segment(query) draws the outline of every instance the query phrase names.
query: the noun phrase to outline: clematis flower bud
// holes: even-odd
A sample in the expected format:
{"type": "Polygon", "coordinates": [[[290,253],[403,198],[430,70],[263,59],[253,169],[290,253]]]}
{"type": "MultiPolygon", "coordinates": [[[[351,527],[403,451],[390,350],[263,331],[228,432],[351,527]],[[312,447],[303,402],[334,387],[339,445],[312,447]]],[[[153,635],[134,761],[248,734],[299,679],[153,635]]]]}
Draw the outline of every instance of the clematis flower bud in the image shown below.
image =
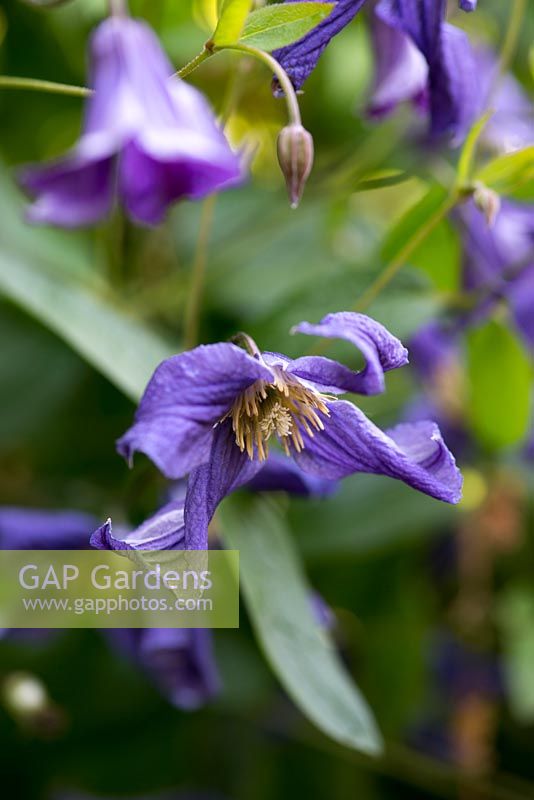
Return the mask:
{"type": "Polygon", "coordinates": [[[482,184],[478,184],[473,193],[473,199],[478,209],[483,213],[489,228],[493,228],[497,216],[500,210],[501,204],[500,197],[496,192],[482,184]]]}
{"type": "Polygon", "coordinates": [[[283,128],[278,136],[277,146],[278,160],[283,174],[285,178],[290,202],[292,208],[297,208],[300,202],[306,182],[312,169],[314,156],[314,145],[312,136],[301,124],[292,124],[283,128]]]}

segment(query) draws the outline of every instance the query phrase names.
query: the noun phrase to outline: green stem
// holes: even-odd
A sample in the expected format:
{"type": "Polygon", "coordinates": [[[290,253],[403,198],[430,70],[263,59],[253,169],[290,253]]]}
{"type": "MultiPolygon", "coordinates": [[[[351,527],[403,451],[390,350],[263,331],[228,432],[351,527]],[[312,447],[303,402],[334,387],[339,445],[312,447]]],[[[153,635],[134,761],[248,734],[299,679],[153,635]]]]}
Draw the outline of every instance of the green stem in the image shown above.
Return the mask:
{"type": "Polygon", "coordinates": [[[206,268],[209,239],[213,218],[216,199],[216,195],[212,194],[206,199],[203,204],[196,250],[192,273],[191,286],[189,293],[189,300],[186,311],[185,328],[185,344],[186,350],[195,347],[198,341],[198,333],[200,313],[206,268]]]}
{"type": "Polygon", "coordinates": [[[92,90],[85,87],[59,83],[37,79],[0,75],[0,88],[28,90],[82,97],[86,97],[92,94],[92,90]]]}
{"type": "Polygon", "coordinates": [[[301,117],[300,110],[295,90],[286,72],[274,58],[269,54],[259,49],[243,44],[232,44],[213,48],[213,52],[219,52],[225,50],[240,52],[253,57],[263,62],[275,75],[284,93],[287,105],[289,119],[292,124],[301,125],[301,117]]]}
{"type": "Polygon", "coordinates": [[[527,4],[527,0],[515,0],[513,4],[506,33],[501,50],[499,60],[499,73],[497,81],[506,73],[513,59],[522,26],[527,4]]]}
{"type": "Polygon", "coordinates": [[[128,11],[127,0],[108,0],[109,7],[109,11],[110,15],[118,17],[128,17],[128,11]]]}
{"type": "Polygon", "coordinates": [[[416,249],[445,217],[459,201],[459,194],[454,190],[445,200],[442,204],[434,213],[415,233],[406,243],[396,256],[388,263],[383,271],[364,293],[354,307],[354,311],[363,311],[377,298],[380,293],[391,281],[416,249]]]}
{"type": "Polygon", "coordinates": [[[191,73],[206,60],[212,56],[213,52],[206,48],[174,74],[178,77],[183,78],[191,73]]]}

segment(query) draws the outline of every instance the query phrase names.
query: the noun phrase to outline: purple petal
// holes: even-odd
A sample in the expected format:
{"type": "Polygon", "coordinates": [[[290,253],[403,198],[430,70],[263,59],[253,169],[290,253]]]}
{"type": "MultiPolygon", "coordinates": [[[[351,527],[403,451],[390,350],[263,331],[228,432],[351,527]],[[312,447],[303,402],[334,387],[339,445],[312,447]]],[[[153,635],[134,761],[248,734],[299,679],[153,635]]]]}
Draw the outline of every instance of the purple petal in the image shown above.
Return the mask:
{"type": "Polygon", "coordinates": [[[431,381],[439,373],[443,371],[449,364],[458,362],[459,356],[458,347],[456,342],[457,330],[438,321],[433,321],[421,328],[412,338],[409,345],[409,350],[411,363],[424,381],[431,381]]]}
{"type": "Polygon", "coordinates": [[[332,360],[320,357],[304,357],[291,362],[286,371],[326,388],[330,391],[346,391],[369,395],[383,392],[385,387],[384,372],[408,364],[407,350],[398,339],[388,332],[386,328],[374,320],[364,315],[350,312],[340,312],[325,316],[318,324],[303,322],[293,328],[292,332],[296,332],[323,337],[344,339],[355,345],[365,357],[366,365],[362,371],[355,372],[332,360]]]}
{"type": "MultiPolygon", "coordinates": [[[[338,0],[333,10],[328,17],[305,36],[297,42],[273,52],[274,56],[290,77],[295,88],[300,89],[317,64],[322,53],[332,38],[343,30],[352,20],[364,4],[365,0],[338,0]]],[[[302,0],[285,0],[289,2],[298,2],[302,0]]]]}
{"type": "Polygon", "coordinates": [[[246,488],[256,492],[283,491],[296,496],[311,497],[327,497],[337,489],[337,482],[306,473],[294,461],[279,453],[271,453],[267,460],[256,475],[247,483],[246,488]]]}
{"type": "Polygon", "coordinates": [[[335,615],[330,607],[319,593],[313,590],[310,595],[310,602],[314,618],[320,627],[326,630],[330,630],[334,627],[335,621],[335,615]]]}
{"type": "Polygon", "coordinates": [[[469,202],[458,211],[455,218],[460,222],[464,248],[464,287],[471,291],[479,289],[498,289],[506,276],[507,269],[528,259],[532,252],[534,241],[534,210],[532,206],[503,201],[493,227],[488,226],[483,215],[476,207],[473,202],[469,202]]]}
{"type": "Polygon", "coordinates": [[[0,511],[0,550],[40,550],[82,549],[88,548],[91,532],[95,527],[96,521],[91,515],[72,511],[54,511],[9,507],[2,507],[0,511]]]}
{"type": "Polygon", "coordinates": [[[157,688],[174,706],[187,710],[193,710],[200,707],[217,694],[220,688],[220,681],[213,654],[212,643],[212,631],[203,629],[117,629],[107,633],[112,644],[127,654],[148,676],[157,688]]]}
{"type": "Polygon", "coordinates": [[[326,478],[340,478],[359,472],[384,475],[401,480],[413,487],[438,499],[457,504],[461,496],[462,479],[454,458],[445,445],[437,425],[431,422],[406,423],[384,432],[379,429],[356,407],[345,401],[337,401],[329,405],[331,414],[325,425],[325,430],[310,438],[305,433],[305,449],[295,457],[303,469],[326,478]]]}
{"type": "Polygon", "coordinates": [[[478,83],[476,59],[469,38],[465,32],[452,25],[443,24],[441,34],[441,59],[430,61],[430,85],[431,131],[434,136],[450,135],[453,146],[461,144],[473,123],[480,114],[480,91],[478,83]]]}
{"type": "MultiPolygon", "coordinates": [[[[121,196],[128,214],[135,220],[145,225],[157,225],[164,219],[168,207],[175,201],[186,198],[192,200],[198,199],[237,182],[241,176],[241,169],[236,159],[226,157],[215,160],[207,147],[205,152],[179,154],[170,157],[163,152],[158,157],[143,151],[139,143],[133,142],[125,148],[121,162],[119,183],[121,196]]],[[[183,142],[183,136],[174,133],[175,137],[183,142]]]]}
{"type": "Polygon", "coordinates": [[[517,278],[510,282],[510,285],[507,291],[507,296],[511,306],[512,312],[517,329],[526,345],[534,353],[534,250],[533,252],[532,263],[521,271],[517,278]]]}
{"type": "Polygon", "coordinates": [[[500,76],[499,59],[495,53],[484,47],[478,47],[475,54],[481,101],[481,107],[491,107],[493,113],[482,131],[481,140],[486,146],[499,153],[515,152],[534,143],[534,105],[520,83],[510,73],[500,76]]]}
{"type": "Polygon", "coordinates": [[[111,210],[113,201],[114,157],[107,156],[96,159],[85,156],[83,152],[74,152],[63,159],[44,166],[28,166],[20,172],[19,179],[24,188],[38,199],[27,211],[28,220],[36,223],[51,224],[69,228],[93,224],[107,216],[111,210]]]}
{"type": "Polygon", "coordinates": [[[236,443],[230,420],[228,420],[216,429],[208,462],[193,470],[189,478],[188,487],[185,504],[185,548],[195,550],[203,550],[208,548],[208,526],[218,505],[222,499],[236,489],[250,481],[261,468],[263,463],[258,460],[250,460],[246,452],[242,453],[236,443]]]}
{"type": "Polygon", "coordinates": [[[182,197],[198,198],[242,179],[240,159],[231,149],[206,101],[196,89],[172,77],[174,70],[153,31],[142,22],[129,18],[110,17],[98,26],[93,35],[90,47],[90,85],[94,91],[87,101],[83,134],[74,150],[63,160],[44,167],[28,169],[22,179],[27,188],[37,195],[37,202],[30,210],[30,219],[69,227],[94,223],[107,215],[111,209],[114,186],[114,156],[121,154],[119,173],[119,188],[129,210],[136,219],[147,224],[160,222],[169,204],[182,197]]]}
{"type": "Polygon", "coordinates": [[[449,135],[455,145],[459,143],[480,111],[482,101],[479,90],[475,55],[467,36],[463,31],[444,22],[446,10],[446,0],[381,0],[376,8],[376,14],[388,25],[409,36],[426,60],[429,70],[428,78],[431,119],[431,132],[433,136],[449,135]]]}
{"type": "Polygon", "coordinates": [[[476,10],[477,4],[477,0],[459,0],[459,7],[463,10],[467,12],[471,12],[476,10]]]}
{"type": "Polygon", "coordinates": [[[152,678],[155,684],[174,706],[187,710],[194,710],[203,705],[217,694],[220,688],[220,681],[214,658],[212,644],[212,631],[203,629],[150,629],[141,631],[138,649],[139,662],[152,678]]]}
{"type": "Polygon", "coordinates": [[[149,382],[139,406],[134,424],[117,443],[118,450],[129,462],[138,450],[148,455],[167,478],[180,478],[209,458],[214,425],[228,412],[239,393],[259,379],[272,380],[272,374],[266,366],[233,344],[220,343],[199,347],[166,360],[156,370],[149,382]]]}
{"type": "Polygon", "coordinates": [[[184,536],[184,501],[169,503],[131,532],[123,532],[118,536],[113,536],[111,520],[109,520],[96,530],[90,541],[91,546],[97,549],[116,550],[155,550],[182,549],[184,536]]]}
{"type": "Polygon", "coordinates": [[[401,31],[386,24],[376,13],[372,19],[372,28],[373,48],[375,55],[375,73],[374,84],[368,106],[368,113],[373,116],[380,117],[392,111],[401,102],[412,101],[421,107],[427,94],[428,72],[428,65],[422,54],[409,37],[401,31]]]}

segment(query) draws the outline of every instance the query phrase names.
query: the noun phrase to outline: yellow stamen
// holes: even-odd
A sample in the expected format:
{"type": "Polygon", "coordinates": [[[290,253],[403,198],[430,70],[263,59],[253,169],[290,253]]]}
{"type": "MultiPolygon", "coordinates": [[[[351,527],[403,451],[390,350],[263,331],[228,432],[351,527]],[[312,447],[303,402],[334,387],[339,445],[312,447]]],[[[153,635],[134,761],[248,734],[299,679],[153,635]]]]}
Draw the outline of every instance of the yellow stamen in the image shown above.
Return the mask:
{"type": "Polygon", "coordinates": [[[246,451],[252,461],[256,450],[258,459],[263,462],[268,456],[268,442],[275,435],[286,453],[289,457],[292,447],[298,454],[305,446],[301,428],[311,438],[316,431],[324,430],[324,423],[320,415],[328,417],[329,411],[326,401],[332,399],[311,388],[305,386],[295,377],[283,372],[281,368],[275,366],[273,381],[269,383],[263,380],[257,381],[237,397],[231,409],[223,419],[231,418],[236,443],[242,452],[246,451]]]}

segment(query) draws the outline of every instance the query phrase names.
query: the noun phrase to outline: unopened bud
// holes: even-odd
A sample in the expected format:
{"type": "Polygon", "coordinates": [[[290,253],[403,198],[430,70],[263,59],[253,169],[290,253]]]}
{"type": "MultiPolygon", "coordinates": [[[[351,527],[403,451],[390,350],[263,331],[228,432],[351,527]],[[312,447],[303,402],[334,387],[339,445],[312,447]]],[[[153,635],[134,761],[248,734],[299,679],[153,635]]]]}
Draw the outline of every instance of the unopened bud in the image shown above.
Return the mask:
{"type": "Polygon", "coordinates": [[[478,209],[484,214],[488,227],[492,228],[494,226],[496,219],[501,207],[501,203],[499,195],[495,192],[482,184],[478,184],[473,193],[473,199],[478,209]]]}
{"type": "Polygon", "coordinates": [[[291,124],[282,129],[279,135],[277,145],[278,160],[283,174],[285,178],[290,202],[292,208],[297,208],[301,200],[305,185],[312,169],[314,157],[314,145],[312,135],[300,124],[291,124]]]}

